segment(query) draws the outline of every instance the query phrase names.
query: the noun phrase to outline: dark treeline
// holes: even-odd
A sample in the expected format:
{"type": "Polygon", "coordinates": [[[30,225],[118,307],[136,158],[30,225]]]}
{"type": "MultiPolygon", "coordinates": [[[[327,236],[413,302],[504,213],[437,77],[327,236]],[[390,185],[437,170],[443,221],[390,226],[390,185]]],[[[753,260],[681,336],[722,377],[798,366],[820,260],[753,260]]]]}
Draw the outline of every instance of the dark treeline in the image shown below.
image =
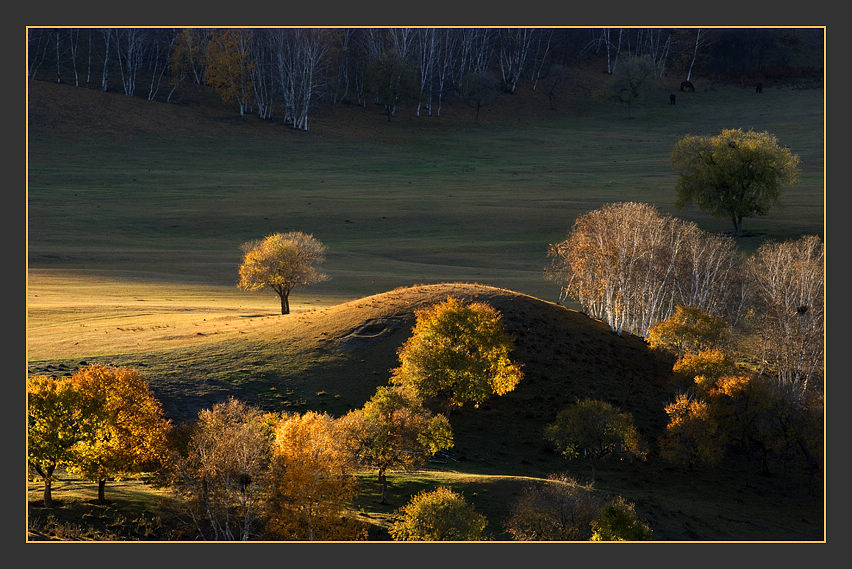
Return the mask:
{"type": "Polygon", "coordinates": [[[599,68],[602,73],[614,74],[621,63],[638,55],[652,62],[655,78],[695,79],[753,84],[773,79],[820,76],[823,63],[823,30],[783,28],[732,29],[660,28],[239,28],[29,28],[28,77],[167,102],[181,102],[182,93],[195,86],[212,88],[243,115],[251,113],[263,119],[281,120],[297,129],[308,130],[313,104],[380,104],[390,120],[402,100],[416,104],[416,116],[440,116],[444,101],[463,99],[478,106],[486,98],[515,93],[521,84],[550,96],[572,82],[572,67],[599,68]]]}

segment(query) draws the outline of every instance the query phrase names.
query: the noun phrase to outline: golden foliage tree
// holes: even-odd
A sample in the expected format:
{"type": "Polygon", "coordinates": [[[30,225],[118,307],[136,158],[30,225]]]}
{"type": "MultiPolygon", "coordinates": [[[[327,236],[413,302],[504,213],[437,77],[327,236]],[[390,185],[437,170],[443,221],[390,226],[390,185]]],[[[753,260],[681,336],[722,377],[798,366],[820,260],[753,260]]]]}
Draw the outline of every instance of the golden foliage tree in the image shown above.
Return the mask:
{"type": "Polygon", "coordinates": [[[341,425],[329,415],[309,411],[301,415],[290,415],[283,418],[276,428],[273,447],[272,482],[267,508],[266,534],[276,539],[309,541],[318,540],[350,540],[363,539],[366,534],[361,524],[345,515],[345,508],[357,493],[357,479],[354,474],[356,464],[345,443],[346,437],[341,425]]]}
{"type": "Polygon", "coordinates": [[[492,395],[503,395],[513,390],[523,377],[521,367],[510,359],[512,341],[504,329],[499,312],[489,305],[481,302],[466,303],[449,296],[444,302],[416,311],[417,320],[410,337],[398,351],[400,365],[392,371],[391,381],[396,384],[411,386],[419,396],[425,399],[438,398],[446,402],[451,408],[470,403],[477,407],[492,395]]]}
{"type": "Polygon", "coordinates": [[[659,442],[659,451],[662,458],[672,463],[686,466],[691,469],[698,465],[714,465],[720,462],[724,454],[725,444],[716,421],[712,415],[708,403],[701,399],[685,394],[678,394],[675,400],[664,408],[669,418],[669,422],[659,442]]]}
{"type": "Polygon", "coordinates": [[[677,304],[673,314],[651,327],[648,332],[647,339],[649,346],[653,349],[665,349],[681,357],[688,353],[692,354],[705,350],[722,347],[726,344],[729,334],[729,325],[722,317],[706,313],[695,307],[685,307],[677,304]]]}
{"type": "Polygon", "coordinates": [[[326,247],[311,235],[298,232],[290,232],[285,234],[277,233],[269,235],[262,240],[243,243],[244,256],[240,267],[238,287],[245,290],[256,290],[267,287],[276,292],[281,299],[281,314],[290,314],[289,295],[296,286],[308,285],[327,280],[328,276],[318,271],[317,266],[325,260],[326,247]]]}
{"type": "Polygon", "coordinates": [[[761,216],[766,215],[771,207],[778,203],[782,185],[795,183],[798,179],[799,157],[778,144],[776,137],[768,132],[744,131],[740,129],[723,129],[717,136],[703,136],[687,135],[676,142],[671,154],[671,164],[678,177],[676,188],[678,193],[676,205],[679,209],[693,202],[700,208],[717,217],[727,217],[732,221],[734,235],[741,235],[743,217],[761,216]]]}
{"type": "Polygon", "coordinates": [[[379,482],[382,488],[381,503],[386,503],[387,471],[416,469],[437,452],[452,447],[453,443],[452,429],[446,417],[441,414],[435,415],[423,406],[420,399],[408,385],[379,387],[373,397],[360,409],[351,411],[341,419],[350,445],[363,464],[377,469],[379,482]]]}
{"type": "Polygon", "coordinates": [[[637,458],[644,460],[646,454],[640,435],[634,424],[632,414],[621,411],[605,401],[585,399],[560,411],[553,423],[548,424],[545,430],[545,437],[565,458],[572,459],[584,457],[590,464],[592,471],[592,481],[594,481],[596,467],[600,460],[612,457],[620,459],[629,458],[637,458]]]}
{"type": "Polygon", "coordinates": [[[70,464],[73,457],[72,448],[82,435],[80,425],[80,395],[70,380],[66,378],[57,379],[43,375],[29,378],[27,382],[27,408],[28,412],[27,449],[29,467],[43,479],[44,485],[43,501],[45,507],[52,507],[52,483],[55,469],[59,466],[70,464]]]}
{"type": "Polygon", "coordinates": [[[389,530],[392,538],[397,541],[477,541],[486,539],[484,531],[487,525],[487,519],[473,508],[464,498],[447,487],[442,486],[432,491],[422,491],[414,496],[398,513],[398,517],[389,530]]]}
{"type": "Polygon", "coordinates": [[[98,501],[104,502],[105,483],[111,478],[118,478],[159,468],[166,456],[166,436],[171,424],[164,416],[160,402],[151,394],[148,384],[137,369],[93,364],[74,373],[71,379],[81,398],[81,410],[80,421],[83,437],[73,447],[74,458],[71,470],[79,473],[86,478],[98,483],[98,501]]]}
{"type": "Polygon", "coordinates": [[[266,500],[270,484],[269,472],[274,431],[278,416],[264,412],[231,397],[226,401],[199,412],[197,420],[192,426],[186,447],[172,452],[169,473],[172,486],[182,498],[183,512],[201,539],[243,541],[259,536],[263,528],[266,500]]]}
{"type": "Polygon", "coordinates": [[[514,503],[506,523],[506,530],[518,541],[586,541],[592,538],[591,524],[600,514],[603,502],[595,493],[592,484],[582,485],[572,478],[556,475],[550,475],[545,483],[530,484],[514,503]]]}
{"type": "Polygon", "coordinates": [[[239,108],[240,116],[244,116],[252,97],[251,73],[254,64],[251,58],[251,50],[252,32],[244,29],[225,29],[212,32],[207,43],[205,58],[206,65],[204,77],[206,81],[220,96],[224,102],[236,102],[239,108]]]}

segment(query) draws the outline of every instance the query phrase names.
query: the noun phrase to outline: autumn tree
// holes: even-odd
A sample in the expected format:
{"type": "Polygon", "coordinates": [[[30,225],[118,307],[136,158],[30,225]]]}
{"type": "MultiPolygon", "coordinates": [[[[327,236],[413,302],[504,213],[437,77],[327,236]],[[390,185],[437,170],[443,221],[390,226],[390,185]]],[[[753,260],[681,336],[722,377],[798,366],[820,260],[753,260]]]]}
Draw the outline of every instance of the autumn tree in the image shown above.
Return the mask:
{"type": "Polygon", "coordinates": [[[83,435],[73,448],[74,458],[70,470],[78,472],[84,477],[98,484],[98,502],[105,502],[105,485],[108,480],[154,470],[160,466],[166,457],[166,437],[171,422],[164,418],[161,404],[150,391],[148,384],[137,369],[93,364],[74,373],[71,380],[81,396],[81,427],[83,435]]]}
{"type": "Polygon", "coordinates": [[[676,399],[665,407],[665,411],[669,418],[669,422],[659,442],[659,451],[662,458],[666,461],[692,469],[700,465],[714,465],[719,463],[724,456],[725,444],[717,422],[712,414],[708,403],[702,399],[686,393],[676,395],[676,399]]]}
{"type": "Polygon", "coordinates": [[[239,270],[238,287],[245,290],[256,290],[267,287],[276,292],[281,299],[281,314],[290,314],[289,296],[294,287],[313,284],[327,280],[328,276],[320,272],[316,267],[325,260],[326,247],[311,235],[298,232],[290,232],[285,234],[277,233],[269,235],[262,240],[244,243],[242,247],[244,254],[239,270]]]}
{"type": "Polygon", "coordinates": [[[28,413],[27,444],[28,466],[41,477],[44,483],[43,501],[45,507],[52,507],[52,483],[57,466],[71,464],[73,456],[72,448],[82,435],[80,425],[81,402],[79,393],[72,382],[67,378],[56,379],[48,376],[35,376],[27,380],[27,409],[28,413]]]}
{"type": "Polygon", "coordinates": [[[720,317],[715,315],[706,313],[697,308],[677,305],[672,315],[656,324],[649,329],[647,339],[649,346],[653,349],[665,349],[681,357],[688,353],[695,353],[713,348],[724,346],[728,338],[730,331],[728,323],[720,317]]]}
{"type": "Polygon", "coordinates": [[[356,464],[345,442],[346,436],[340,423],[328,415],[309,411],[301,415],[288,415],[277,425],[273,446],[272,485],[267,506],[268,518],[266,534],[276,539],[291,540],[353,540],[365,538],[365,532],[361,524],[345,515],[345,507],[357,494],[356,464]]]}
{"type": "Polygon", "coordinates": [[[486,539],[484,531],[488,520],[479,513],[459,494],[442,485],[433,491],[422,491],[414,496],[398,513],[396,521],[390,527],[390,536],[397,541],[477,541],[486,539]]]}
{"type": "Polygon", "coordinates": [[[550,265],[545,271],[546,276],[561,286],[560,300],[572,297],[592,316],[608,323],[612,331],[620,335],[625,331],[644,336],[654,324],[669,317],[677,304],[694,307],[706,313],[737,318],[740,306],[737,300],[739,277],[739,258],[731,238],[704,233],[693,223],[660,214],[655,207],[644,203],[622,202],[606,205],[577,217],[566,239],[549,246],[550,265]]]}
{"type": "Polygon", "coordinates": [[[592,538],[592,523],[601,514],[602,502],[595,492],[592,484],[581,485],[575,479],[558,475],[551,475],[545,482],[532,484],[526,487],[520,496],[512,505],[510,514],[506,522],[506,529],[516,541],[586,541],[592,538]]]}
{"type": "Polygon", "coordinates": [[[567,459],[585,458],[590,464],[592,471],[592,480],[594,483],[596,467],[601,460],[611,457],[619,459],[630,458],[644,459],[646,454],[639,434],[634,424],[632,414],[621,411],[605,401],[584,399],[558,412],[554,422],[548,424],[545,430],[545,438],[567,459]]]}
{"type": "Polygon", "coordinates": [[[437,452],[453,446],[452,430],[446,417],[440,414],[434,415],[427,409],[411,387],[404,385],[379,387],[373,397],[360,409],[352,411],[341,419],[353,450],[362,463],[378,470],[378,480],[382,487],[381,502],[386,504],[387,472],[397,470],[411,470],[422,466],[426,460],[437,452]]]}
{"type": "Polygon", "coordinates": [[[260,536],[265,522],[265,502],[270,485],[270,464],[274,431],[278,417],[261,411],[234,398],[200,411],[192,427],[185,447],[174,451],[169,462],[169,475],[172,486],[181,498],[182,512],[201,539],[243,541],[260,536]]]}
{"type": "Polygon", "coordinates": [[[392,371],[391,379],[394,384],[411,386],[421,399],[439,398],[452,408],[471,403],[476,408],[492,395],[503,395],[513,390],[523,377],[520,365],[512,362],[510,356],[512,341],[503,326],[500,313],[488,304],[480,302],[467,303],[449,296],[446,301],[415,311],[416,321],[411,337],[398,349],[400,365],[392,371]]]}
{"type": "Polygon", "coordinates": [[[627,501],[622,497],[618,496],[607,504],[603,509],[600,515],[592,524],[593,534],[590,541],[647,541],[652,539],[652,531],[646,523],[639,519],[635,509],[635,504],[627,501]]]}
{"type": "Polygon", "coordinates": [[[212,32],[207,43],[205,55],[206,68],[204,74],[205,81],[218,93],[224,102],[236,102],[239,109],[240,116],[244,116],[252,99],[251,75],[254,64],[250,57],[251,49],[252,32],[244,29],[225,29],[212,32]]]}
{"type": "Polygon", "coordinates": [[[763,244],[749,260],[747,267],[751,302],[756,328],[763,344],[764,357],[782,382],[795,384],[807,391],[810,379],[821,377],[824,357],[824,245],[819,237],[811,235],[784,242],[770,242],[763,244]]]}
{"type": "Polygon", "coordinates": [[[676,185],[677,195],[676,207],[681,208],[693,202],[701,209],[717,217],[727,217],[732,221],[734,236],[742,235],[743,217],[765,216],[772,206],[778,203],[783,185],[796,183],[799,175],[799,157],[778,144],[776,137],[767,132],[745,131],[738,129],[725,129],[715,136],[703,136],[687,135],[676,142],[671,154],[671,164],[678,177],[676,185]]]}

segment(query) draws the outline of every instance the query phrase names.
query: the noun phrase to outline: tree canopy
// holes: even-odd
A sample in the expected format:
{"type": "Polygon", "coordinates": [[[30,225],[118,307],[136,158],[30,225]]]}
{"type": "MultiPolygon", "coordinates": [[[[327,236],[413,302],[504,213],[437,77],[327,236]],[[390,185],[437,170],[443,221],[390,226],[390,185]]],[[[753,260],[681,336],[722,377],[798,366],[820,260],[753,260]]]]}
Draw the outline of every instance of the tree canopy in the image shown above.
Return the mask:
{"type": "Polygon", "coordinates": [[[328,279],[328,276],[318,270],[316,266],[324,261],[326,246],[312,236],[301,232],[290,232],[285,234],[277,233],[269,235],[262,240],[243,243],[244,257],[240,267],[238,287],[245,290],[256,290],[266,287],[270,288],[279,295],[281,302],[281,314],[290,313],[289,296],[292,290],[297,286],[314,284],[328,279]]]}
{"type": "Polygon", "coordinates": [[[605,401],[585,399],[560,411],[557,415],[555,421],[546,427],[545,438],[552,443],[563,456],[570,459],[581,458],[588,460],[592,468],[592,481],[595,476],[595,468],[599,460],[612,456],[623,458],[629,455],[644,459],[645,453],[640,436],[634,425],[632,414],[621,411],[605,401]]]}
{"type": "Polygon", "coordinates": [[[778,203],[783,184],[796,184],[799,173],[799,157],[791,153],[789,149],[779,145],[775,136],[767,132],[745,131],[741,129],[725,129],[715,136],[686,135],[676,143],[671,154],[671,165],[679,177],[676,184],[677,196],[676,207],[681,208],[693,202],[701,209],[717,217],[727,217],[732,221],[734,235],[742,234],[743,218],[766,215],[772,206],[778,203]]]}
{"type": "Polygon", "coordinates": [[[352,411],[341,419],[355,453],[363,463],[378,470],[378,477],[382,487],[381,503],[385,503],[387,484],[386,473],[391,470],[410,470],[420,466],[438,451],[453,447],[452,429],[446,417],[440,414],[434,415],[426,409],[411,387],[402,385],[379,387],[373,397],[360,409],[352,411]]]}
{"type": "Polygon", "coordinates": [[[57,379],[43,375],[29,378],[27,382],[27,400],[28,418],[27,441],[28,465],[44,480],[44,495],[43,499],[45,507],[52,507],[52,483],[54,472],[58,466],[72,463],[72,447],[82,436],[80,425],[81,408],[80,403],[81,398],[70,379],[66,378],[57,379]]]}
{"type": "Polygon", "coordinates": [[[484,539],[484,531],[488,520],[473,508],[464,498],[447,487],[442,486],[432,491],[422,491],[414,496],[409,503],[400,510],[398,518],[389,529],[393,539],[399,541],[475,541],[484,539]]]}
{"type": "Polygon", "coordinates": [[[503,326],[499,312],[489,305],[481,302],[467,303],[449,296],[444,302],[416,311],[417,320],[410,337],[398,351],[400,365],[392,371],[392,383],[412,386],[421,398],[438,397],[452,407],[459,407],[469,402],[477,407],[492,395],[503,395],[513,390],[523,377],[520,366],[509,359],[512,343],[503,326]]]}
{"type": "Polygon", "coordinates": [[[99,484],[98,499],[105,502],[104,489],[107,480],[158,468],[166,456],[166,435],[171,426],[170,421],[165,418],[159,401],[152,395],[146,382],[139,371],[133,368],[105,366],[94,364],[75,373],[72,380],[82,399],[80,423],[83,436],[73,446],[74,459],[70,469],[99,484]]]}

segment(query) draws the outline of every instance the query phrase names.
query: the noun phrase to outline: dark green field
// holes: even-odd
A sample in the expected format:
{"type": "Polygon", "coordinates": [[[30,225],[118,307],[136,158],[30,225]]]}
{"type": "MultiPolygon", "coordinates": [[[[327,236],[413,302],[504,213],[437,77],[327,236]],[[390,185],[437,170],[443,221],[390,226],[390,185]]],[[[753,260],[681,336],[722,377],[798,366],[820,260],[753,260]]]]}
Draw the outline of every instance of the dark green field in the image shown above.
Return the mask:
{"type": "MultiPolygon", "coordinates": [[[[469,289],[500,303],[527,376],[516,391],[479,409],[453,415],[457,459],[416,473],[391,476],[390,506],[379,506],[375,478],[365,472],[362,494],[352,506],[372,527],[371,538],[387,539],[388,515],[421,488],[450,483],[487,516],[494,539],[510,539],[501,523],[525,484],[557,471],[587,477],[586,465],[563,462],[539,436],[558,408],[585,394],[615,401],[631,411],[650,442],[665,425],[664,406],[673,396],[669,362],[658,360],[638,337],[613,337],[604,325],[553,305],[559,289],[543,277],[548,244],[563,239],[577,215],[614,201],[642,201],[696,222],[707,231],[730,231],[727,220],[712,218],[694,209],[675,212],[675,179],[667,159],[674,142],[685,134],[715,134],[724,128],[768,130],[801,158],[801,183],[784,191],[781,207],[763,218],[747,218],[740,247],[747,253],[764,241],[824,232],[824,92],[820,89],[765,88],[762,95],[732,86],[678,94],[678,105],[668,105],[668,89],[645,95],[628,120],[624,108],[589,95],[563,98],[552,112],[543,94],[525,93],[483,110],[479,125],[468,107],[448,108],[445,117],[416,119],[406,107],[389,123],[378,108],[323,108],[307,134],[247,117],[221,105],[167,105],[44,82],[30,82],[28,145],[28,345],[39,346],[38,357],[28,356],[30,373],[68,374],[84,360],[139,366],[174,418],[188,419],[198,407],[233,393],[269,408],[316,409],[338,414],[361,405],[386,378],[418,302],[433,298],[419,289],[375,299],[363,297],[421,283],[477,282],[537,298],[469,289]],[[328,246],[327,282],[292,294],[299,308],[287,317],[276,316],[277,299],[269,293],[242,293],[234,290],[241,243],[276,231],[310,232],[328,246]],[[405,323],[368,351],[341,350],[338,343],[367,321],[390,315],[405,323]],[[106,342],[122,335],[127,347],[106,342]]],[[[824,540],[824,498],[808,477],[760,477],[749,461],[703,473],[685,473],[653,458],[646,463],[606,465],[598,470],[598,491],[630,499],[661,540],[824,540]]],[[[100,534],[86,526],[74,534],[106,535],[123,530],[127,539],[163,539],[148,520],[129,529],[143,512],[149,521],[159,493],[141,482],[121,483],[114,498],[140,505],[133,511],[93,512],[89,490],[70,480],[57,486],[61,522],[85,514],[101,521],[100,534]]],[[[29,516],[43,526],[49,514],[37,505],[38,487],[31,484],[29,516]]]]}
{"type": "Polygon", "coordinates": [[[414,119],[404,113],[389,123],[375,109],[338,108],[327,111],[311,132],[301,133],[248,118],[243,123],[230,109],[217,107],[215,112],[137,100],[35,81],[30,90],[29,172],[29,263],[32,268],[80,268],[113,271],[139,277],[233,285],[242,242],[276,231],[298,230],[313,234],[330,248],[327,270],[333,279],[311,291],[353,298],[419,282],[473,280],[553,299],[557,289],[542,278],[548,244],[562,239],[576,216],[610,201],[643,201],[697,222],[708,231],[729,231],[728,220],[709,217],[696,210],[673,211],[675,178],[667,159],[674,142],[685,134],[715,134],[724,127],[769,130],[802,159],[801,183],[785,191],[781,207],[764,218],[745,219],[745,229],[756,236],[742,239],[743,249],[751,250],[764,238],[782,239],[823,230],[823,90],[768,89],[759,97],[748,89],[728,88],[680,95],[678,106],[668,105],[666,92],[647,96],[631,121],[620,106],[600,101],[565,101],[564,111],[549,111],[544,98],[535,95],[484,111],[481,124],[475,125],[464,107],[448,118],[414,119]]]}

